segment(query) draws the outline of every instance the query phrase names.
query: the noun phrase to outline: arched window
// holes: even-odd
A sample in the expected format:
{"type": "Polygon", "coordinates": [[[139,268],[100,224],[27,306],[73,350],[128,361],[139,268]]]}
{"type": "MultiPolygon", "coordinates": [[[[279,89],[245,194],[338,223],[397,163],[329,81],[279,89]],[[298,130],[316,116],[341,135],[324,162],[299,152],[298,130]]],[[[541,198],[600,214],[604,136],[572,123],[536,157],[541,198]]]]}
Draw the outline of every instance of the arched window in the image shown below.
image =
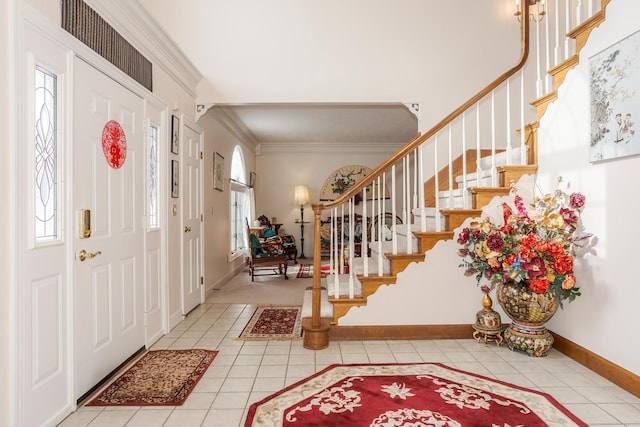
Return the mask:
{"type": "Polygon", "coordinates": [[[230,189],[231,193],[230,202],[230,249],[232,257],[239,255],[245,251],[247,247],[247,221],[251,222],[253,218],[253,190],[246,183],[246,171],[241,147],[235,146],[231,162],[230,179],[230,189]]]}

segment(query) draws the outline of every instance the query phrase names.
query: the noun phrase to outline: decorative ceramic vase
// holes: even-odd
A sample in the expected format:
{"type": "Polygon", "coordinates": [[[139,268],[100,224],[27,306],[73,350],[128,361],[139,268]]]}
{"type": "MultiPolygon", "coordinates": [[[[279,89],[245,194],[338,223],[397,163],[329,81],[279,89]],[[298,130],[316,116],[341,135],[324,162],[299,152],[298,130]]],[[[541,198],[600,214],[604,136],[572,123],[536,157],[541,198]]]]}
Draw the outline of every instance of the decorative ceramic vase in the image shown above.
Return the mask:
{"type": "Polygon", "coordinates": [[[544,325],[556,312],[560,304],[555,298],[553,291],[540,294],[534,292],[525,285],[508,282],[499,284],[497,288],[497,295],[498,301],[505,312],[511,319],[512,323],[504,332],[503,337],[509,348],[526,352],[531,356],[538,357],[546,356],[553,344],[553,337],[544,325]]]}
{"type": "Polygon", "coordinates": [[[502,324],[500,314],[492,309],[492,300],[490,296],[485,293],[482,299],[482,303],[483,309],[476,313],[476,321],[473,326],[474,330],[473,336],[476,341],[484,340],[485,344],[490,340],[495,341],[498,346],[500,345],[503,340],[501,333],[502,331],[502,324]]]}

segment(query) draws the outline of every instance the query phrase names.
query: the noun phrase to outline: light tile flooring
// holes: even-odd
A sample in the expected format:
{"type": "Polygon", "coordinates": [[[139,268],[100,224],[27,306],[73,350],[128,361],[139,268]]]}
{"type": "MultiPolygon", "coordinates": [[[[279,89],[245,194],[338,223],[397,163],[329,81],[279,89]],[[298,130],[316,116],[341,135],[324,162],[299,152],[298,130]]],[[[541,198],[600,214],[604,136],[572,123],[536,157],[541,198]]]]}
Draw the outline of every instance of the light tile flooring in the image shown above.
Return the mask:
{"type": "Polygon", "coordinates": [[[194,348],[217,349],[219,353],[184,405],[177,407],[81,407],[59,425],[64,426],[110,426],[158,426],[169,427],[212,426],[231,427],[243,425],[249,405],[284,387],[335,363],[441,362],[454,367],[548,393],[589,425],[606,426],[640,426],[640,399],[627,392],[553,349],[546,358],[531,358],[524,354],[510,351],[504,346],[478,344],[473,340],[354,341],[332,342],[326,350],[313,351],[304,349],[301,341],[276,341],[264,342],[236,340],[256,306],[241,304],[206,304],[198,307],[170,333],[159,340],[152,349],[177,349],[194,348]]]}

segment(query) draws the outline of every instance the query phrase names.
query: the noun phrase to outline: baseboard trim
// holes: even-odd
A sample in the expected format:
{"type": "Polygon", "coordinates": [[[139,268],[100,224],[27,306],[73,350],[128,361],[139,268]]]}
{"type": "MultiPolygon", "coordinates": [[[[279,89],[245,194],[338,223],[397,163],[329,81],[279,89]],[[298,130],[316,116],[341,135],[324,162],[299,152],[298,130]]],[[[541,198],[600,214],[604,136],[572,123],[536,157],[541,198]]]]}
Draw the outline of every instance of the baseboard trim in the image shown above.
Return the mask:
{"type": "Polygon", "coordinates": [[[637,375],[623,368],[579,345],[555,333],[551,332],[554,338],[554,343],[553,347],[577,362],[593,371],[634,395],[640,398],[640,376],[637,375]]]}
{"type": "Polygon", "coordinates": [[[330,340],[401,340],[424,339],[457,339],[468,338],[472,336],[473,330],[472,325],[458,324],[452,325],[387,325],[365,326],[343,326],[337,325],[332,327],[329,333],[330,340]]]}
{"type": "MultiPolygon", "coordinates": [[[[405,325],[343,326],[337,325],[332,327],[329,332],[329,341],[362,340],[404,340],[427,339],[460,339],[471,338],[474,331],[471,324],[455,324],[451,325],[405,325]]],[[[554,348],[572,359],[634,395],[640,398],[640,377],[569,340],[557,334],[551,332],[554,338],[554,348]]]]}

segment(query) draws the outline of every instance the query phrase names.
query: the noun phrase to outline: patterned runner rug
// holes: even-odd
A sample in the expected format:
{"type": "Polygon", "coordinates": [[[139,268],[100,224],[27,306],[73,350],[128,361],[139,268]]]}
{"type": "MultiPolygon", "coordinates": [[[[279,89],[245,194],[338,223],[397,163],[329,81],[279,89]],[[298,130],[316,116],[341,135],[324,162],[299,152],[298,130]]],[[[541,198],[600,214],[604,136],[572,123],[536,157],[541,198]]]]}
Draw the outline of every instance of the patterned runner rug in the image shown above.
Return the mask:
{"type": "MultiPolygon", "coordinates": [[[[297,278],[313,278],[313,264],[300,264],[299,270],[297,274],[297,278]]],[[[321,265],[321,277],[325,277],[330,271],[330,265],[321,265]]]]}
{"type": "Polygon", "coordinates": [[[301,312],[301,306],[259,306],[254,313],[238,338],[241,340],[288,340],[299,339],[302,337],[301,312]]]}
{"type": "Polygon", "coordinates": [[[306,426],[310,425],[337,426],[499,426],[587,426],[549,395],[507,383],[448,367],[439,363],[420,363],[416,364],[389,364],[333,365],[266,398],[251,405],[245,426],[306,426]]]}
{"type": "Polygon", "coordinates": [[[190,350],[161,350],[149,351],[140,358],[136,363],[120,376],[87,405],[92,406],[147,406],[182,405],[216,356],[218,352],[208,350],[192,349],[190,350]]]}

